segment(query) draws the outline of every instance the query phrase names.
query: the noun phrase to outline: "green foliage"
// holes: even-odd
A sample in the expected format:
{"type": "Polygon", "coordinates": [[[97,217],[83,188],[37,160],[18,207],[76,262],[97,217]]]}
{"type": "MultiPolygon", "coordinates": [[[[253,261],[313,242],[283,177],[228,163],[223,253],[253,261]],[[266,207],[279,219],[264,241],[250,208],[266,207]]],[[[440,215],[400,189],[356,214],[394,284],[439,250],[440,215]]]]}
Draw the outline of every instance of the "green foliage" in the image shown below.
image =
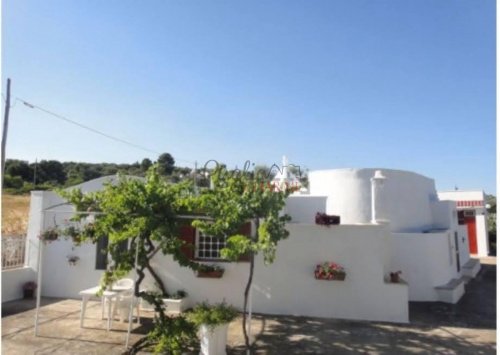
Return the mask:
{"type": "Polygon", "coordinates": [[[237,309],[223,302],[212,305],[210,305],[206,302],[202,302],[204,303],[197,304],[190,313],[186,317],[198,327],[202,325],[206,325],[211,328],[215,328],[216,326],[231,322],[239,315],[237,309]]]}
{"type": "Polygon", "coordinates": [[[108,250],[113,259],[115,272],[132,270],[134,265],[136,248],[138,248],[138,263],[143,267],[147,267],[149,271],[154,272],[149,267],[149,260],[159,249],[165,254],[171,255],[183,266],[194,267],[195,264],[179,251],[184,244],[178,237],[179,222],[175,216],[186,212],[188,208],[185,201],[191,197],[192,189],[190,182],[181,183],[174,185],[170,184],[160,177],[157,170],[157,166],[153,166],[148,172],[145,181],[121,177],[116,185],[108,184],[100,191],[85,194],[77,189],[58,192],[79,210],[89,213],[74,215],[73,221],[81,221],[83,226],[80,235],[80,241],[89,240],[93,242],[103,236],[109,236],[108,250]],[[84,218],[96,211],[94,223],[86,223],[84,218]],[[125,250],[119,244],[127,240],[131,240],[129,249],[125,250]]]}
{"type": "Polygon", "coordinates": [[[149,169],[153,164],[153,163],[150,159],[146,158],[142,160],[141,165],[141,170],[145,172],[149,170],[149,169]]]}
{"type": "Polygon", "coordinates": [[[21,189],[23,185],[23,179],[19,176],[15,176],[7,175],[7,173],[4,177],[4,186],[5,188],[16,189],[21,189]]]}
{"type": "Polygon", "coordinates": [[[192,201],[193,209],[202,211],[213,219],[209,220],[194,220],[192,225],[209,235],[220,237],[227,236],[227,245],[222,251],[222,256],[230,260],[235,260],[249,252],[254,253],[263,252],[266,263],[271,263],[274,259],[277,243],[289,235],[285,228],[285,224],[290,218],[285,215],[280,215],[280,211],[284,208],[286,198],[291,191],[279,191],[269,186],[265,176],[256,175],[243,172],[236,173],[228,171],[223,167],[219,167],[213,171],[211,176],[213,188],[203,190],[198,198],[192,201]],[[249,239],[239,233],[240,228],[251,219],[261,223],[256,238],[249,239]]]}
{"type": "Polygon", "coordinates": [[[117,281],[124,277],[128,274],[128,270],[106,270],[102,275],[100,280],[100,284],[101,288],[98,294],[102,294],[103,291],[117,281]]]}
{"type": "Polygon", "coordinates": [[[162,153],[158,158],[157,165],[158,163],[159,169],[159,173],[163,175],[171,175],[174,169],[175,163],[175,161],[173,157],[168,153],[162,153]]]}
{"type": "MultiPolygon", "coordinates": [[[[120,173],[125,175],[138,176],[145,176],[146,171],[154,164],[150,159],[146,158],[139,163],[127,164],[103,163],[63,162],[52,160],[49,161],[45,160],[35,163],[30,163],[26,161],[11,159],[7,159],[5,167],[4,187],[8,193],[25,193],[34,190],[45,190],[60,187],[69,187],[97,178],[104,176],[113,175],[120,173]]],[[[161,155],[160,164],[164,170],[161,174],[168,175],[173,182],[189,179],[191,168],[175,167],[175,159],[168,152],[161,155]]]]}
{"type": "Polygon", "coordinates": [[[193,351],[199,349],[199,343],[197,335],[197,328],[195,324],[187,319],[183,314],[172,317],[166,316],[163,310],[164,306],[161,294],[153,292],[141,292],[140,296],[154,306],[155,311],[154,326],[147,336],[135,343],[129,353],[134,354],[143,349],[150,349],[156,354],[172,354],[179,355],[189,351],[193,351]]]}

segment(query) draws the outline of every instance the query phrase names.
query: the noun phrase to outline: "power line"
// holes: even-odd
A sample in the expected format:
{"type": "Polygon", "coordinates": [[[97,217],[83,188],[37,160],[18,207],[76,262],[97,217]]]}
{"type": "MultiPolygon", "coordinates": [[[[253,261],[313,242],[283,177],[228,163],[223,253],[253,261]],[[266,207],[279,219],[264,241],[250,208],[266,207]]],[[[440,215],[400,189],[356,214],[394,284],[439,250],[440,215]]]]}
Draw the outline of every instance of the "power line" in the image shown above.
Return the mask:
{"type": "MultiPolygon", "coordinates": [[[[148,148],[131,142],[111,135],[88,126],[46,109],[34,104],[32,104],[16,96],[14,104],[10,106],[12,107],[16,106],[17,102],[19,101],[29,108],[41,110],[43,112],[66,122],[100,135],[112,140],[128,145],[141,150],[154,153],[160,155],[161,153],[157,151],[148,148]]],[[[194,164],[194,161],[186,159],[178,158],[174,158],[176,161],[194,164]]]]}
{"type": "Polygon", "coordinates": [[[43,112],[66,122],[100,135],[112,140],[122,143],[147,152],[154,153],[159,155],[160,153],[154,150],[148,148],[117,137],[111,135],[90,127],[68,118],[41,107],[37,105],[32,104],[20,98],[17,98],[26,106],[33,109],[37,109],[43,112]]]}

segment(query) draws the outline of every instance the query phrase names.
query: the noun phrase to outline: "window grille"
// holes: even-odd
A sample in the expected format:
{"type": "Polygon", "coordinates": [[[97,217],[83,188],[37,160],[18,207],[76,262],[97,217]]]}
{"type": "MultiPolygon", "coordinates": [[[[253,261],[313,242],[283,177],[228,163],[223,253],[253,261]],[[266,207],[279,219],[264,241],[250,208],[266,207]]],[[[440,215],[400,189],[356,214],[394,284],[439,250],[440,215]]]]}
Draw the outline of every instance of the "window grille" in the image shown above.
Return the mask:
{"type": "Polygon", "coordinates": [[[220,253],[221,249],[226,248],[226,237],[216,237],[204,234],[197,230],[196,235],[196,258],[201,259],[214,260],[218,260],[223,259],[220,253]]]}

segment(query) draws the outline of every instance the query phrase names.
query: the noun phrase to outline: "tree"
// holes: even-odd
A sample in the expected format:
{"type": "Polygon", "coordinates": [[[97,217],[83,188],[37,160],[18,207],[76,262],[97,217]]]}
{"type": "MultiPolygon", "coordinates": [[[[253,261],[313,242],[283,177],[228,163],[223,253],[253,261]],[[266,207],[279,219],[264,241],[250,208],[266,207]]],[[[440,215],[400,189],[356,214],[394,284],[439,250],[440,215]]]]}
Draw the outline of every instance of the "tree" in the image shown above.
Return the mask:
{"type": "Polygon", "coordinates": [[[280,214],[289,191],[275,191],[264,178],[252,178],[251,174],[245,172],[233,173],[222,167],[217,168],[212,174],[213,188],[203,190],[196,196],[190,180],[173,185],[161,177],[155,164],[148,172],[145,181],[134,179],[121,179],[117,185],[108,184],[100,191],[84,194],[79,190],[62,191],[61,195],[83,213],[75,215],[73,220],[83,222],[87,216],[96,212],[93,223],[82,223],[83,227],[78,233],[78,241],[96,241],[104,236],[109,236],[108,250],[113,260],[113,266],[103,274],[102,287],[106,286],[127,274],[134,269],[136,251],[138,253],[137,272],[139,277],[135,285],[134,294],[154,304],[160,315],[155,322],[155,334],[144,338],[134,345],[136,350],[154,341],[160,344],[169,344],[171,332],[181,328],[185,330],[187,326],[164,315],[161,298],[167,295],[165,285],[151,264],[152,258],[159,252],[171,256],[182,266],[198,269],[199,263],[190,260],[182,251],[187,245],[180,237],[179,227],[186,223],[182,216],[194,211],[202,213],[211,220],[193,218],[192,226],[210,235],[219,237],[228,236],[226,248],[221,253],[229,260],[237,260],[243,255],[250,255],[249,275],[244,294],[243,330],[247,347],[251,348],[245,326],[249,292],[252,285],[255,255],[262,251],[266,263],[273,262],[278,242],[289,235],[284,226],[289,217],[280,214]],[[146,270],[154,278],[160,290],[160,295],[148,292],[139,292],[146,270]],[[258,231],[249,238],[237,233],[244,224],[251,220],[258,231]],[[124,250],[121,244],[129,240],[129,248],[124,250]]]}
{"type": "Polygon", "coordinates": [[[159,156],[157,163],[159,166],[159,170],[160,174],[167,175],[167,176],[172,174],[173,170],[174,170],[175,162],[174,158],[168,153],[164,153],[159,156]]]}
{"type": "Polygon", "coordinates": [[[58,161],[54,160],[43,160],[38,163],[36,168],[37,170],[37,183],[52,182],[56,184],[63,184],[66,180],[66,174],[63,167],[63,164],[58,161]]]}
{"type": "Polygon", "coordinates": [[[145,172],[150,168],[153,164],[151,160],[147,158],[144,158],[141,163],[141,170],[145,172]]]}
{"type": "Polygon", "coordinates": [[[7,159],[6,164],[5,174],[15,177],[15,176],[19,177],[24,181],[28,181],[33,182],[33,170],[27,161],[7,159]]]}
{"type": "Polygon", "coordinates": [[[488,214],[487,222],[488,226],[488,233],[490,246],[492,254],[496,256],[496,229],[497,231],[496,224],[496,196],[492,195],[486,195],[486,204],[490,206],[487,210],[488,214]]]}
{"type": "Polygon", "coordinates": [[[166,182],[161,178],[155,166],[149,170],[145,180],[121,178],[117,185],[107,184],[101,191],[85,194],[78,189],[59,192],[62,196],[75,206],[78,211],[89,212],[75,215],[74,220],[81,221],[94,212],[98,212],[93,223],[85,225],[81,232],[82,240],[90,240],[95,241],[104,235],[109,237],[108,249],[114,262],[113,269],[108,275],[109,281],[134,269],[135,250],[138,249],[139,267],[137,271],[139,275],[139,281],[136,285],[136,295],[139,295],[139,284],[144,279],[146,269],[155,280],[164,296],[167,293],[162,280],[149,263],[156,253],[160,251],[167,255],[171,255],[183,266],[197,267],[179,249],[185,244],[179,237],[178,230],[181,222],[176,218],[177,214],[186,213],[188,208],[186,203],[192,190],[189,182],[173,185],[166,182]],[[119,244],[130,239],[130,248],[124,251],[119,244]]]}
{"type": "Polygon", "coordinates": [[[273,263],[278,242],[288,236],[288,231],[284,228],[289,216],[280,214],[285,205],[285,200],[290,192],[285,187],[282,191],[269,184],[266,176],[244,172],[231,172],[222,167],[217,167],[211,175],[212,183],[212,188],[203,190],[196,202],[195,208],[212,218],[208,220],[196,220],[191,224],[206,234],[221,238],[227,236],[226,247],[222,251],[222,256],[227,259],[235,261],[244,255],[250,255],[249,274],[244,292],[243,319],[243,330],[247,350],[251,349],[246,327],[248,305],[248,298],[253,279],[255,255],[262,251],[266,264],[273,263]],[[238,233],[244,223],[252,221],[256,231],[250,238],[238,233]]]}
{"type": "MultiPolygon", "coordinates": [[[[157,342],[161,344],[172,344],[173,340],[164,338],[173,336],[162,328],[170,330],[187,327],[183,321],[167,317],[164,313],[161,298],[168,296],[165,285],[151,264],[152,258],[159,252],[173,257],[180,265],[196,269],[199,264],[190,260],[180,250],[186,243],[179,238],[179,228],[184,222],[177,216],[189,212],[189,202],[192,197],[193,188],[190,181],[173,185],[168,183],[159,174],[156,164],[148,172],[145,180],[121,178],[116,185],[108,184],[100,191],[84,194],[78,188],[67,191],[60,191],[61,195],[76,207],[76,210],[85,212],[75,215],[72,219],[84,226],[76,233],[79,242],[88,241],[95,241],[105,236],[109,237],[107,250],[111,256],[114,264],[105,272],[101,283],[102,289],[127,274],[134,269],[136,251],[138,256],[136,271],[139,277],[135,285],[134,294],[154,304],[157,311],[161,313],[156,320],[155,329],[151,335],[142,339],[135,345],[136,349],[157,342]],[[160,295],[153,292],[140,292],[140,286],[145,276],[145,272],[149,272],[160,290],[160,295]],[[91,223],[84,222],[89,215],[93,215],[95,220],[91,223]],[[125,241],[130,245],[128,249],[122,248],[125,241]]],[[[182,342],[188,343],[186,334],[171,346],[180,346],[182,342]]],[[[188,335],[195,332],[188,331],[188,335]]]]}

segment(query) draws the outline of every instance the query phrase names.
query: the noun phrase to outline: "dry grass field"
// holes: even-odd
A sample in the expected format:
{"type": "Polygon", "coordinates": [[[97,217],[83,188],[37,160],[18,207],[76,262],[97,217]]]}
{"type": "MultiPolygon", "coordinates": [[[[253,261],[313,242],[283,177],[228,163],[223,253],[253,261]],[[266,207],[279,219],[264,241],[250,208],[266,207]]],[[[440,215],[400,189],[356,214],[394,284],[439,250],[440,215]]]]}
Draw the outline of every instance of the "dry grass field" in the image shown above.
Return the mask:
{"type": "Polygon", "coordinates": [[[2,194],[2,224],[1,228],[2,236],[7,235],[26,235],[27,230],[29,211],[30,195],[14,195],[2,194]]]}

